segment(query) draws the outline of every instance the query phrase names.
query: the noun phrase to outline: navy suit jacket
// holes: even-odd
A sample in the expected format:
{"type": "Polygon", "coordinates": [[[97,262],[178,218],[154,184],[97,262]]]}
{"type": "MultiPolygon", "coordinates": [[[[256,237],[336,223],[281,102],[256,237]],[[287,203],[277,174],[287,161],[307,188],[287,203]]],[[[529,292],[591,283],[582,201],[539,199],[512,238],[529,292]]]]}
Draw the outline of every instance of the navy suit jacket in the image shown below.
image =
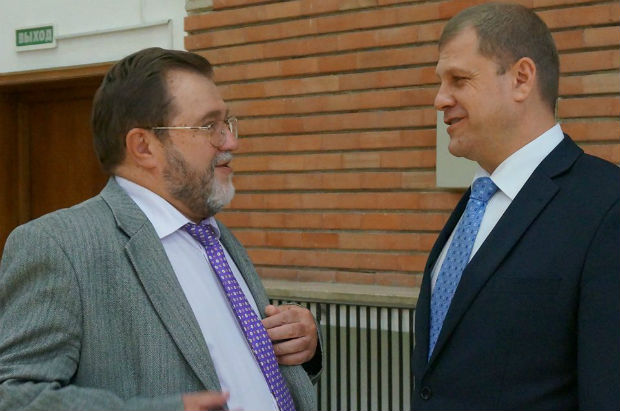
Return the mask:
{"type": "Polygon", "coordinates": [[[550,153],[533,173],[465,269],[450,306],[431,358],[427,361],[429,341],[430,274],[439,255],[465,208],[469,196],[466,192],[440,234],[429,256],[422,283],[415,320],[416,343],[412,360],[414,379],[412,405],[414,409],[521,409],[620,409],[620,168],[585,153],[566,135],[564,140],[550,153]]]}

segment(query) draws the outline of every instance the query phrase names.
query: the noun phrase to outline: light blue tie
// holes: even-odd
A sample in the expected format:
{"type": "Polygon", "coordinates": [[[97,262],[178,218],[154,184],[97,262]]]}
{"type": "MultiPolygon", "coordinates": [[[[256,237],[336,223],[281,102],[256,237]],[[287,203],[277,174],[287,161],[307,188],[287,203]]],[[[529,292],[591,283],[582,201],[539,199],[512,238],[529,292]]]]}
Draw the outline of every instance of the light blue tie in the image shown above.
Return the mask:
{"type": "Polygon", "coordinates": [[[482,177],[475,180],[472,186],[471,193],[463,217],[458,225],[437,278],[431,298],[430,320],[431,324],[430,329],[428,358],[430,358],[436,343],[449,307],[462,273],[468,262],[485,210],[488,201],[498,189],[489,177],[482,177]]]}

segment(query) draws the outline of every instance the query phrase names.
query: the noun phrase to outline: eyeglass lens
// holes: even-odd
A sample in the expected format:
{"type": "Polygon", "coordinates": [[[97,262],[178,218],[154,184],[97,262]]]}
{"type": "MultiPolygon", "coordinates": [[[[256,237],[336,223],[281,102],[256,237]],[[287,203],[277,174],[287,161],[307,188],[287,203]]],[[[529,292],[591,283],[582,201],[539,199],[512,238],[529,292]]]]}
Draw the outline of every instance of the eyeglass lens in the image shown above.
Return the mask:
{"type": "Polygon", "coordinates": [[[238,136],[237,127],[237,119],[233,117],[223,121],[222,123],[217,124],[216,128],[211,135],[211,142],[215,147],[219,147],[225,144],[227,136],[225,129],[229,130],[235,140],[238,136]]]}

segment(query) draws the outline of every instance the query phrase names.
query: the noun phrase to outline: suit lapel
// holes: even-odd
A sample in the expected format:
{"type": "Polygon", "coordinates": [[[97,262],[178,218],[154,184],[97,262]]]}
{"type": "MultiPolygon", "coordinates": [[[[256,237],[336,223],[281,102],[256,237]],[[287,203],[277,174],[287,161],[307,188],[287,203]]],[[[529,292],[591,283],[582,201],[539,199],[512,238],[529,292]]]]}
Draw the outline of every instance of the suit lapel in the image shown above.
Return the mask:
{"type": "MultiPolygon", "coordinates": [[[[564,140],[553,150],[534,172],[520,191],[491,232],[476,254],[465,268],[445,319],[432,356],[429,361],[429,365],[435,360],[465,313],[478,294],[511,250],[516,246],[523,235],[536,218],[557,193],[559,188],[552,178],[568,169],[582,152],[566,135],[564,140]]],[[[426,320],[426,337],[428,337],[428,314],[426,320]]],[[[454,226],[453,215],[450,220],[452,224],[448,237],[454,226]]],[[[442,231],[444,238],[442,248],[447,238],[442,231]]],[[[462,209],[456,219],[463,213],[462,209]]],[[[426,346],[428,353],[428,340],[426,346]]],[[[465,197],[469,197],[468,192],[465,197]]]]}
{"type": "Polygon", "coordinates": [[[219,381],[214,371],[214,366],[199,326],[168,259],[161,243],[153,227],[139,208],[126,194],[115,181],[111,178],[101,194],[112,210],[118,225],[129,237],[125,247],[127,255],[139,279],[155,310],[180,351],[206,389],[220,390],[219,381]]]}
{"type": "Polygon", "coordinates": [[[254,267],[241,244],[239,243],[228,229],[218,221],[218,226],[220,230],[220,240],[233,260],[240,272],[250,291],[263,318],[265,317],[264,309],[269,303],[265,290],[254,267]]]}

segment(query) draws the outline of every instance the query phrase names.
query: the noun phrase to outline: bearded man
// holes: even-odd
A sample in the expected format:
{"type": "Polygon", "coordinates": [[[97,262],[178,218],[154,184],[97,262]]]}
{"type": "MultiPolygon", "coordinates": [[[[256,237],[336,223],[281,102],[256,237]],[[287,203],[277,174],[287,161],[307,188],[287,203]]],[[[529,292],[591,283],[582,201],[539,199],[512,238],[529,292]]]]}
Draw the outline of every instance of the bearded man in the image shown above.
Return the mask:
{"type": "Polygon", "coordinates": [[[111,177],[100,194],[71,208],[57,211],[18,227],[7,240],[0,270],[0,409],[177,409],[312,410],[317,408],[312,381],[322,368],[316,323],[309,310],[295,305],[271,306],[247,253],[230,231],[213,217],[233,198],[231,154],[238,147],[236,118],[231,115],[214,82],[211,65],[205,58],[189,52],[149,48],[126,57],[109,70],[95,96],[92,117],[95,151],[102,167],[111,177]]]}

